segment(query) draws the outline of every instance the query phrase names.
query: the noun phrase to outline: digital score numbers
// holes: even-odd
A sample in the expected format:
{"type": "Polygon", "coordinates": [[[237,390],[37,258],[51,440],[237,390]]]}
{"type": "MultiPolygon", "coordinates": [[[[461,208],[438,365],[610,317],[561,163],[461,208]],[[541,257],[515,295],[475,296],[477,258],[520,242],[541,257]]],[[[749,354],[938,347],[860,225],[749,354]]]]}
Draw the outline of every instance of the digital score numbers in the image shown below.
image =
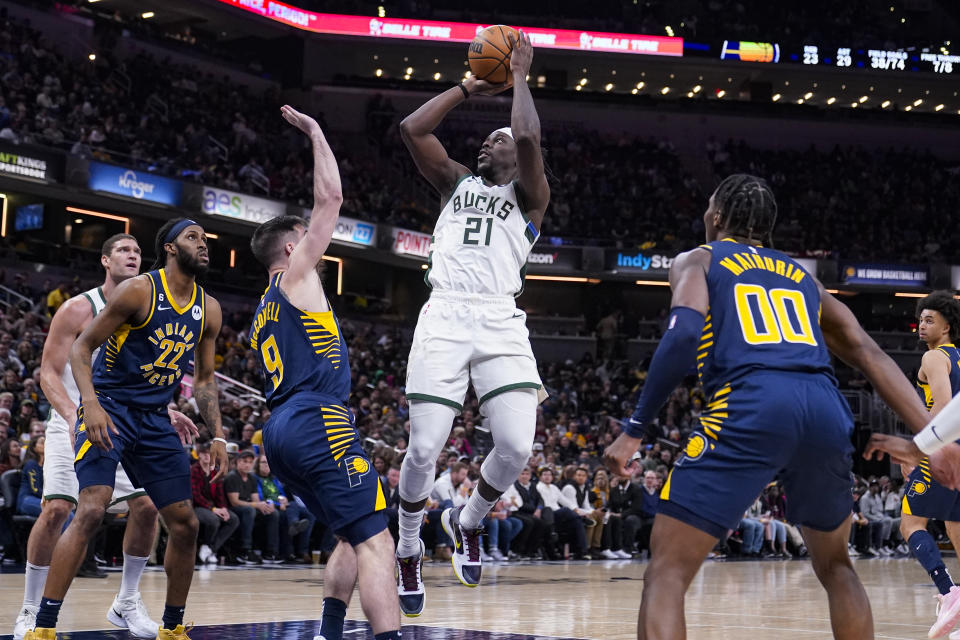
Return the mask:
{"type": "Polygon", "coordinates": [[[933,52],[914,54],[904,51],[895,51],[871,49],[864,50],[845,47],[836,48],[834,56],[830,56],[828,52],[822,52],[817,45],[805,45],[801,56],[795,54],[788,57],[791,61],[800,59],[804,65],[817,65],[821,64],[839,67],[849,67],[866,68],[882,71],[931,71],[937,73],[953,73],[960,70],[960,56],[933,52]]]}

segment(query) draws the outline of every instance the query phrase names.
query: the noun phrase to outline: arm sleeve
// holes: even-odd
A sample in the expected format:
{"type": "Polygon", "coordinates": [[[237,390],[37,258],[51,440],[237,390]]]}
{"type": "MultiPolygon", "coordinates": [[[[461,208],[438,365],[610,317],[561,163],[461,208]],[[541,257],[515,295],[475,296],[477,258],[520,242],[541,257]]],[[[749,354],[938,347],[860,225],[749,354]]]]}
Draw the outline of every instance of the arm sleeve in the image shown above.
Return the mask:
{"type": "Polygon", "coordinates": [[[706,319],[701,313],[687,307],[674,307],[671,311],[668,328],[660,342],[652,359],[644,386],[632,417],[627,423],[624,430],[630,437],[640,438],[646,435],[647,426],[651,424],[657,416],[673,390],[693,368],[696,358],[699,341],[706,319]]]}
{"type": "Polygon", "coordinates": [[[960,439],[960,395],[957,395],[930,421],[926,427],[914,436],[914,443],[924,454],[931,455],[944,446],[950,443],[960,439]]]}

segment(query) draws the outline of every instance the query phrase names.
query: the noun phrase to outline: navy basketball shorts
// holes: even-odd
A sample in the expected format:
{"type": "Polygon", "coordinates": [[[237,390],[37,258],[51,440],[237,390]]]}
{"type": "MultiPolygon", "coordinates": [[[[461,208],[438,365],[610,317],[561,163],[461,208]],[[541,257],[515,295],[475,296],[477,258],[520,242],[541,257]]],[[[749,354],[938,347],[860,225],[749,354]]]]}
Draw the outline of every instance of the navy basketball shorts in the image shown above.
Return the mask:
{"type": "Polygon", "coordinates": [[[683,455],[677,461],[662,490],[659,512],[678,519],[718,538],[724,537],[728,529],[736,529],[746,510],[757,498],[767,484],[779,476],[784,485],[788,522],[822,531],[832,531],[842,524],[852,511],[852,443],[853,420],[848,404],[828,376],[779,372],[758,372],[721,388],[709,399],[700,419],[700,428],[689,436],[683,455]]]}
{"type": "Polygon", "coordinates": [[[105,452],[88,440],[84,422],[82,403],[78,413],[75,444],[75,467],[80,491],[91,486],[114,486],[117,465],[121,463],[134,487],[143,488],[159,510],[179,501],[192,500],[192,489],[190,479],[190,461],[170,420],[166,408],[140,409],[123,405],[105,395],[98,394],[99,402],[120,433],[109,433],[113,448],[105,452]]]}
{"type": "Polygon", "coordinates": [[[906,486],[906,491],[902,500],[902,513],[930,519],[937,519],[949,522],[960,522],[960,492],[948,489],[935,481],[932,477],[929,466],[929,460],[925,457],[918,466],[910,473],[906,486]]]}
{"type": "Polygon", "coordinates": [[[263,429],[263,445],[272,470],[285,486],[302,499],[312,514],[353,545],[359,544],[386,529],[387,521],[384,512],[386,503],[378,475],[362,446],[350,411],[331,397],[316,394],[300,393],[275,408],[263,429]]]}

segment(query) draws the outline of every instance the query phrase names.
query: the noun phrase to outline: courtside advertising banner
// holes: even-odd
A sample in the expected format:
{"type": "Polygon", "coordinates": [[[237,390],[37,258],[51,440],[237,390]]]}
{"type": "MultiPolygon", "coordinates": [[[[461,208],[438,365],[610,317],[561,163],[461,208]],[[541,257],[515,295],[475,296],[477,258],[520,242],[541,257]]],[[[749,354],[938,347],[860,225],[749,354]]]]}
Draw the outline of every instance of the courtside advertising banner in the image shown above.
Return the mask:
{"type": "Polygon", "coordinates": [[[179,205],[182,188],[182,182],[141,171],[136,171],[123,167],[96,162],[91,162],[89,166],[89,188],[93,190],[174,206],[179,205]]]}
{"type": "Polygon", "coordinates": [[[393,227],[392,232],[393,241],[391,249],[394,254],[404,256],[411,256],[425,259],[429,258],[432,241],[432,235],[393,227]]]}
{"type": "Polygon", "coordinates": [[[581,248],[541,247],[535,246],[528,255],[527,262],[527,267],[530,272],[537,273],[543,272],[556,273],[575,273],[580,271],[582,267],[582,258],[583,252],[581,248]]]}
{"type": "Polygon", "coordinates": [[[63,181],[65,160],[62,154],[54,153],[46,149],[37,148],[27,145],[16,145],[0,142],[0,174],[20,178],[47,181],[63,181]]]}
{"type": "Polygon", "coordinates": [[[335,241],[368,247],[373,246],[376,240],[376,224],[365,222],[340,215],[338,219],[332,238],[335,241]]]}
{"type": "MultiPolygon", "coordinates": [[[[364,16],[317,13],[272,0],[217,0],[223,3],[289,26],[317,33],[336,35],[467,43],[472,41],[477,33],[490,25],[455,22],[399,19],[364,16]]],[[[670,56],[683,56],[683,38],[673,37],[517,26],[529,36],[534,47],[594,52],[670,56]]]]}
{"type": "Polygon", "coordinates": [[[672,264],[675,256],[648,251],[606,250],[605,265],[607,270],[641,275],[667,275],[672,264]]]}
{"type": "Polygon", "coordinates": [[[204,214],[228,217],[259,224],[276,217],[284,215],[286,211],[286,203],[256,197],[246,194],[205,186],[203,190],[201,209],[204,214]]]}
{"type": "Polygon", "coordinates": [[[916,265],[876,264],[848,264],[842,268],[842,279],[845,284],[881,285],[903,287],[926,287],[928,279],[928,272],[926,266],[916,265]]]}

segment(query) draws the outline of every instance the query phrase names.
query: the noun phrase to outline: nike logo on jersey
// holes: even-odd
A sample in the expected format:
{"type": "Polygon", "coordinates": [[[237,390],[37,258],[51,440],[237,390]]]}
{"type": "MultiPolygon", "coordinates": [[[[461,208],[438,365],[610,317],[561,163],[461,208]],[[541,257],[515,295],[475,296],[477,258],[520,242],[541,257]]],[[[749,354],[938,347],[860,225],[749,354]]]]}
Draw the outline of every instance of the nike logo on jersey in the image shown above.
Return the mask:
{"type": "Polygon", "coordinates": [[[523,316],[523,314],[521,313],[517,313],[513,315],[512,318],[519,318],[523,316]]]}
{"type": "Polygon", "coordinates": [[[173,307],[167,306],[165,307],[161,305],[160,304],[157,308],[158,311],[169,310],[173,307]]]}

